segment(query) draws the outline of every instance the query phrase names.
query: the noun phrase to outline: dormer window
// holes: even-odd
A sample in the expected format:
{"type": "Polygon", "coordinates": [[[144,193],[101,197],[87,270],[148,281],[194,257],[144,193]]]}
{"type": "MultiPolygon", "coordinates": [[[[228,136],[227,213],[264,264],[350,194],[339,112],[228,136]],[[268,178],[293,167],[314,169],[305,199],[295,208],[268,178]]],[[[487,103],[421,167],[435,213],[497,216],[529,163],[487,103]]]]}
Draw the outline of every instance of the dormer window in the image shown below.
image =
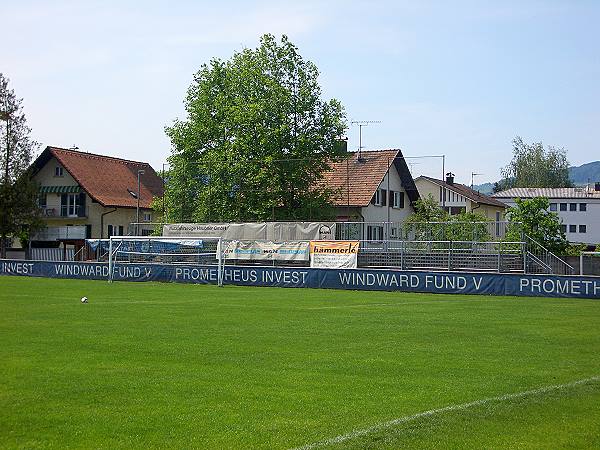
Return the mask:
{"type": "Polygon", "coordinates": [[[63,167],[59,166],[56,166],[55,169],[55,177],[62,177],[64,176],[63,167]]]}

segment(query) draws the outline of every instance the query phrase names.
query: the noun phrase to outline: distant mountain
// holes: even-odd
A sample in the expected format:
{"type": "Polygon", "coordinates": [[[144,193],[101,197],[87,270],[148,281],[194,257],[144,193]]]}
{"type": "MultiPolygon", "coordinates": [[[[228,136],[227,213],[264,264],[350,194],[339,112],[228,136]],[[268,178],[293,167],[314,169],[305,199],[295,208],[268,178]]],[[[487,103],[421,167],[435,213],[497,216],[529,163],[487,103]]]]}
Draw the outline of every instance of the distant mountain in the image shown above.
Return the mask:
{"type": "Polygon", "coordinates": [[[584,185],[588,183],[600,182],[600,161],[595,161],[578,166],[569,168],[569,176],[572,182],[576,185],[584,185]]]}
{"type": "Polygon", "coordinates": [[[474,184],[473,189],[481,193],[481,194],[490,195],[493,191],[493,189],[494,183],[483,183],[485,184],[475,185],[474,184]]]}
{"type": "MultiPolygon", "coordinates": [[[[589,182],[591,183],[600,182],[600,161],[595,161],[578,166],[570,167],[569,170],[569,179],[577,186],[585,185],[589,182]]],[[[490,195],[493,191],[494,183],[485,183],[480,185],[474,185],[473,188],[483,194],[490,195]]]]}

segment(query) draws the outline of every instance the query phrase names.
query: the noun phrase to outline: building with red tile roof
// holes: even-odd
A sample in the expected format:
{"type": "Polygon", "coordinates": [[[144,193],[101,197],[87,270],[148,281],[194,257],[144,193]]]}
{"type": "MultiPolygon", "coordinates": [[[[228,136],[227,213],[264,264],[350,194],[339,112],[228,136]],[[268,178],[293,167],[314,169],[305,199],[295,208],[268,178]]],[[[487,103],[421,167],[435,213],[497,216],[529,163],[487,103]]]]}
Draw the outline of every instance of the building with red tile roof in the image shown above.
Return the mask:
{"type": "Polygon", "coordinates": [[[331,170],[324,174],[321,185],[335,191],[333,201],[336,208],[337,221],[357,221],[366,222],[363,239],[381,239],[394,238],[399,229],[397,225],[386,226],[382,222],[402,223],[414,210],[413,203],[419,199],[419,193],[400,149],[348,152],[348,157],[341,161],[330,164],[331,170]]]}
{"type": "Polygon", "coordinates": [[[147,163],[56,147],[48,146],[32,164],[32,176],[40,185],[40,205],[47,228],[38,234],[38,241],[74,241],[86,238],[103,238],[113,235],[126,235],[129,225],[137,221],[138,205],[140,222],[152,222],[152,204],[153,198],[163,196],[163,182],[152,167],[147,163]]]}

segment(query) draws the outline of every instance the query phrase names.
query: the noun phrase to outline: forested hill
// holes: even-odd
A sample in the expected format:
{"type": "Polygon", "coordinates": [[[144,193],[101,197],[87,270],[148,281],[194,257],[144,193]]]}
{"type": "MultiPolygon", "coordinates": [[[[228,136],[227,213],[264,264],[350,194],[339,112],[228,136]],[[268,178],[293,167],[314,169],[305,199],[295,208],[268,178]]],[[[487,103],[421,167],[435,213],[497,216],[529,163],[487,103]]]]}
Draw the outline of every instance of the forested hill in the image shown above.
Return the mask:
{"type": "MultiPolygon", "coordinates": [[[[589,182],[591,183],[600,182],[600,161],[596,161],[588,163],[579,166],[574,166],[569,168],[569,179],[576,185],[585,185],[589,182]]],[[[484,183],[484,184],[472,186],[474,189],[484,194],[492,194],[494,183],[484,183]]]]}

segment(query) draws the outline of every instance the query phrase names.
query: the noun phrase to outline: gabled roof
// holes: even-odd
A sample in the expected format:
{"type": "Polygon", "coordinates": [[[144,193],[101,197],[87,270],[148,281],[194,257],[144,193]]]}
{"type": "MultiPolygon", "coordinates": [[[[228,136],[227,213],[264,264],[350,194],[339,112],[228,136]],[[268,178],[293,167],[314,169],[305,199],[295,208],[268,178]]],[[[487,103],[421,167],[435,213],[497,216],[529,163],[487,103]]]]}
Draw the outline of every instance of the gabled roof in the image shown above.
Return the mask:
{"type": "Polygon", "coordinates": [[[557,199],[561,198],[568,199],[572,199],[591,198],[600,199],[600,191],[596,191],[593,186],[589,187],[559,188],[513,188],[493,194],[494,197],[499,198],[504,198],[508,199],[519,198],[526,199],[524,198],[545,197],[551,199],[557,199]]]}
{"type": "Polygon", "coordinates": [[[137,182],[138,170],[143,170],[145,174],[140,174],[140,207],[150,208],[153,197],[163,195],[163,187],[162,180],[148,163],[133,161],[107,156],[48,146],[36,160],[32,167],[34,175],[46,165],[51,158],[55,157],[90,197],[102,205],[109,207],[137,207],[137,199],[130,192],[137,193],[137,182]]]}
{"type": "Polygon", "coordinates": [[[330,163],[331,170],[323,174],[322,184],[338,193],[334,200],[334,205],[340,207],[344,206],[357,207],[364,207],[368,206],[376,190],[384,178],[389,168],[393,165],[398,172],[409,199],[413,202],[420,197],[402,153],[398,148],[390,150],[368,151],[362,151],[360,159],[357,152],[349,152],[347,158],[340,162],[330,163]]]}
{"type": "Polygon", "coordinates": [[[503,208],[507,208],[506,204],[492,197],[478,192],[465,185],[458,183],[449,184],[445,181],[430,177],[425,176],[421,176],[416,179],[421,178],[453,191],[465,197],[474,202],[503,208]]]}

